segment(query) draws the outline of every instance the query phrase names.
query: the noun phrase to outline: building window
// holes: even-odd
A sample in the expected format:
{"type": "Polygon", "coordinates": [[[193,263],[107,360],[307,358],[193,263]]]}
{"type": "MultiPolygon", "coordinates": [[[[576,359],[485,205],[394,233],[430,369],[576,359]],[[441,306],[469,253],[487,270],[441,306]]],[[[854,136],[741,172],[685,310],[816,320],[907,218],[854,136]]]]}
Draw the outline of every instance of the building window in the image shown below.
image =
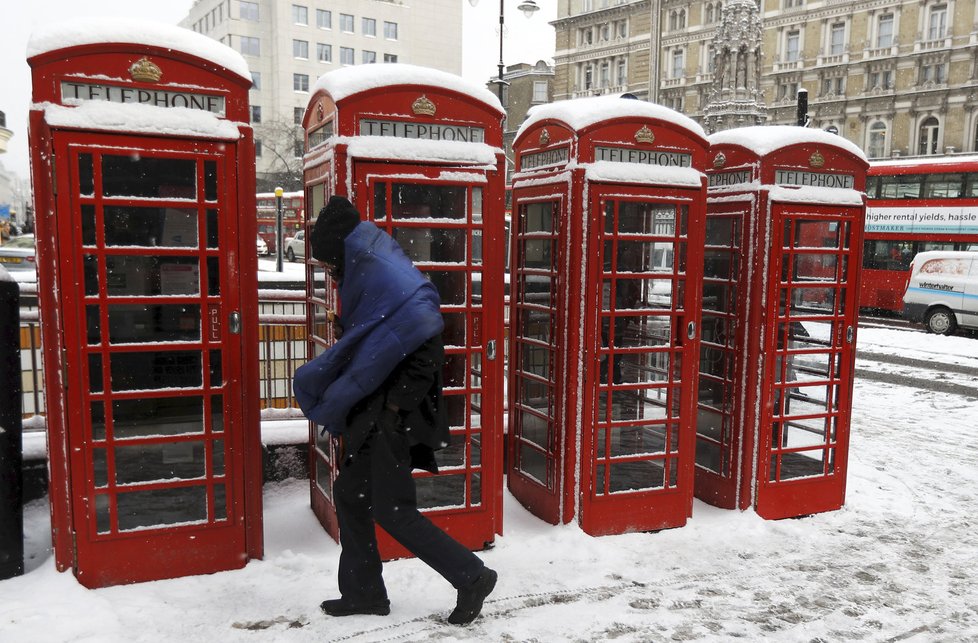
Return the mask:
{"type": "Polygon", "coordinates": [[[615,32],[617,38],[627,38],[628,29],[628,25],[627,20],[622,20],[615,23],[615,32]]]}
{"type": "Polygon", "coordinates": [[[303,74],[293,73],[293,87],[294,91],[301,92],[308,92],[309,88],[309,77],[307,74],[303,74]]]}
{"type": "Polygon", "coordinates": [[[330,44],[322,43],[317,43],[317,60],[320,62],[328,63],[332,62],[332,49],[330,44]]]}
{"type": "Polygon", "coordinates": [[[712,2],[708,2],[705,6],[704,13],[704,20],[705,24],[711,24],[717,21],[716,10],[715,6],[712,2]]]}
{"type": "Polygon", "coordinates": [[[362,18],[362,31],[363,35],[367,36],[376,37],[376,20],[372,18],[362,18]]]}
{"type": "Polygon", "coordinates": [[[711,75],[715,73],[716,55],[716,50],[714,44],[709,44],[705,50],[706,59],[703,66],[706,71],[706,73],[711,75]]]}
{"type": "Polygon", "coordinates": [[[590,63],[588,63],[583,66],[583,74],[582,85],[585,90],[590,90],[593,85],[593,65],[590,63]]]}
{"type": "Polygon", "coordinates": [[[937,154],[938,147],[939,123],[936,117],[930,116],[920,125],[918,154],[923,155],[930,155],[937,154]]]}
{"type": "Polygon", "coordinates": [[[303,156],[304,152],[303,140],[300,138],[295,138],[294,141],[294,150],[293,154],[295,158],[300,158],[303,156]]]}
{"type": "Polygon", "coordinates": [[[670,79],[679,79],[684,77],[685,59],[685,52],[682,48],[677,48],[672,50],[671,58],[670,79]]]}
{"type": "Polygon", "coordinates": [[[354,33],[354,16],[347,14],[340,14],[339,23],[341,31],[348,33],[354,33]]]}
{"type": "Polygon", "coordinates": [[[578,46],[587,45],[591,45],[593,42],[593,27],[587,27],[578,29],[578,46]]]}
{"type": "Polygon", "coordinates": [[[398,61],[398,56],[394,54],[387,54],[385,53],[383,58],[385,63],[397,63],[398,61]]]}
{"type": "Polygon", "coordinates": [[[344,65],[351,65],[355,64],[354,57],[354,49],[347,47],[340,47],[340,63],[344,65]]]}
{"type": "Polygon", "coordinates": [[[684,9],[679,10],[675,10],[670,13],[669,20],[669,30],[674,31],[684,29],[686,25],[686,13],[684,9]]]}
{"type": "Polygon", "coordinates": [[[894,14],[884,14],[879,16],[877,24],[876,45],[877,48],[887,48],[891,47],[893,43],[894,21],[894,14]]]}
{"type": "Polygon", "coordinates": [[[241,0],[239,3],[239,19],[244,20],[258,22],[259,20],[259,6],[257,2],[241,0]]]}
{"type": "Polygon", "coordinates": [[[255,155],[260,158],[262,155],[262,141],[257,139],[254,141],[255,149],[255,155]]]}
{"type": "Polygon", "coordinates": [[[844,96],[845,92],[845,76],[838,76],[840,77],[828,78],[823,78],[822,85],[822,96],[830,95],[844,96]]]}
{"type": "Polygon", "coordinates": [[[789,101],[797,99],[798,83],[783,83],[778,86],[778,100],[783,101],[789,101]]]}
{"type": "Polygon", "coordinates": [[[785,40],[785,62],[795,62],[799,60],[800,46],[800,31],[790,31],[786,33],[785,40]]]}
{"type": "Polygon", "coordinates": [[[362,52],[362,64],[371,64],[376,63],[376,52],[372,51],[364,50],[362,52]]]}
{"type": "Polygon", "coordinates": [[[384,21],[384,35],[385,39],[392,40],[398,40],[398,25],[396,22],[392,22],[384,21]]]}
{"type": "Polygon", "coordinates": [[[889,90],[893,88],[893,74],[892,70],[874,70],[869,73],[867,90],[889,90]]]}
{"type": "Polygon", "coordinates": [[[261,107],[256,105],[251,105],[251,123],[261,123],[261,107]]]}
{"type": "Polygon", "coordinates": [[[317,27],[321,29],[331,29],[331,21],[332,15],[330,10],[317,9],[316,12],[317,27]]]}
{"type": "Polygon", "coordinates": [[[627,86],[627,64],[626,59],[623,57],[618,59],[617,64],[617,70],[616,74],[617,80],[617,85],[622,86],[627,86]]]}
{"type": "Polygon", "coordinates": [[[309,45],[308,41],[300,40],[293,40],[293,57],[300,59],[308,59],[309,51],[309,45]]]}
{"type": "Polygon", "coordinates": [[[260,41],[258,37],[242,36],[240,39],[240,53],[243,55],[256,56],[260,56],[260,41]]]}
{"type": "Polygon", "coordinates": [[[835,56],[841,55],[844,53],[845,43],[845,31],[846,25],[843,23],[836,23],[831,25],[830,36],[830,42],[829,49],[830,55],[835,56]]]}
{"type": "Polygon", "coordinates": [[[308,25],[308,8],[301,5],[296,5],[292,4],[292,20],[294,24],[301,25],[308,25]]]}
{"type": "Polygon", "coordinates": [[[252,84],[252,90],[261,90],[261,76],[260,72],[251,72],[252,84]]]}
{"type": "Polygon", "coordinates": [[[931,7],[928,15],[927,40],[937,40],[945,37],[947,24],[947,4],[939,4],[931,7]]]}
{"type": "Polygon", "coordinates": [[[532,103],[546,103],[548,100],[548,85],[547,81],[533,81],[532,103]]]}
{"type": "Polygon", "coordinates": [[[930,64],[926,64],[921,67],[921,82],[924,83],[942,84],[946,82],[946,73],[947,69],[945,63],[934,63],[930,64]]]}
{"type": "Polygon", "coordinates": [[[868,154],[870,158],[881,158],[885,156],[885,152],[887,129],[884,123],[877,121],[870,126],[868,142],[868,154]]]}
{"type": "Polygon", "coordinates": [[[305,108],[301,107],[294,107],[294,124],[301,125],[304,117],[305,108]]]}
{"type": "Polygon", "coordinates": [[[608,88],[610,85],[610,62],[607,60],[601,60],[599,67],[599,80],[601,88],[608,88]]]}
{"type": "Polygon", "coordinates": [[[786,9],[802,7],[804,3],[803,0],[784,0],[784,8],[786,9]]]}

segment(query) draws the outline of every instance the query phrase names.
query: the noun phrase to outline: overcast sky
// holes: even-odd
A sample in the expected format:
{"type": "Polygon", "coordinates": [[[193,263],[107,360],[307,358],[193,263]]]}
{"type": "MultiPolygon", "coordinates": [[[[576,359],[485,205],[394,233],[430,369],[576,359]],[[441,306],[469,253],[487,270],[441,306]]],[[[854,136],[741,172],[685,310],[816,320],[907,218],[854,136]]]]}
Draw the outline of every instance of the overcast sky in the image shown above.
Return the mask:
{"type": "MultiPolygon", "coordinates": [[[[8,146],[8,153],[0,156],[3,166],[24,178],[29,177],[29,163],[27,142],[27,119],[31,92],[30,69],[24,58],[29,34],[40,25],[83,16],[110,16],[148,19],[175,24],[185,16],[193,4],[193,0],[167,0],[160,2],[149,0],[11,0],[3,2],[4,36],[0,41],[0,108],[6,114],[7,128],[14,132],[8,146]]],[[[463,76],[474,82],[484,82],[496,74],[498,57],[498,21],[499,3],[495,0],[480,0],[475,8],[471,7],[468,0],[457,0],[463,4],[464,32],[463,76]]],[[[522,62],[534,63],[540,59],[551,60],[554,46],[553,29],[547,23],[556,18],[556,0],[537,0],[541,8],[530,20],[515,8],[520,0],[506,0],[506,35],[504,47],[506,65],[522,62]]]]}

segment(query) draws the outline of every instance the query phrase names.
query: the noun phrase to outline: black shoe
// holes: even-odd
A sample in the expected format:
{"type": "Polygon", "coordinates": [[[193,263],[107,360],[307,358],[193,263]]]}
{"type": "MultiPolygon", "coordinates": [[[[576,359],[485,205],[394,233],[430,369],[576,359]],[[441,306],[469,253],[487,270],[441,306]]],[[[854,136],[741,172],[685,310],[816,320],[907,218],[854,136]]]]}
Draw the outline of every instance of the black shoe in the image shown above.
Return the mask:
{"type": "Polygon", "coordinates": [[[455,625],[465,625],[470,623],[479,616],[485,599],[494,589],[497,579],[497,573],[493,570],[486,567],[471,585],[458,591],[457,605],[448,618],[448,622],[455,625]]]}
{"type": "Polygon", "coordinates": [[[389,601],[378,602],[358,605],[342,598],[323,601],[320,606],[322,611],[329,616],[340,617],[354,615],[388,615],[390,611],[389,601]]]}

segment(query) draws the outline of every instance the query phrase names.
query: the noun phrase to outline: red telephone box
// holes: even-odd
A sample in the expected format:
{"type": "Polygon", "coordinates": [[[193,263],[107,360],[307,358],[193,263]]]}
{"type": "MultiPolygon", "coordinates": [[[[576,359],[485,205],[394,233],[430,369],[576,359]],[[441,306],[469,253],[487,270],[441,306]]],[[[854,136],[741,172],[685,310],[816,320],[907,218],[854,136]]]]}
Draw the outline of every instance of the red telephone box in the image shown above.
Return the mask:
{"type": "Polygon", "coordinates": [[[858,305],[857,299],[865,206],[863,194],[868,163],[860,149],[839,136],[805,128],[768,126],[733,129],[711,136],[704,266],[702,351],[700,372],[695,493],[699,499],[724,508],[751,508],[764,518],[782,518],[838,509],[844,501],[858,305]]]}
{"type": "Polygon", "coordinates": [[[513,179],[509,394],[509,488],[517,499],[538,516],[556,525],[576,519],[586,532],[597,535],[682,526],[691,513],[700,295],[707,141],[701,128],[690,119],[656,104],[614,97],[569,100],[535,108],[518,133],[514,145],[517,171],[513,179]]]}
{"type": "Polygon", "coordinates": [[[238,53],[205,37],[180,28],[133,21],[101,20],[59,25],[33,35],[29,48],[34,88],[30,128],[37,235],[55,565],[61,570],[71,567],[82,584],[95,587],[241,568],[249,559],[262,557],[261,473],[257,362],[257,294],[254,216],[238,216],[254,212],[254,145],[248,121],[249,69],[238,53]]]}
{"type": "MultiPolygon", "coordinates": [[[[306,132],[305,181],[310,227],[328,198],[335,193],[351,199],[363,217],[392,235],[420,269],[437,287],[441,297],[446,353],[443,382],[452,438],[450,446],[436,453],[440,474],[415,471],[419,506],[434,523],[470,549],[481,549],[502,533],[502,423],[503,385],[504,183],[505,161],[502,149],[502,108],[492,92],[444,72],[402,64],[353,66],[326,74],[318,81],[303,121],[306,132]]],[[[312,508],[330,535],[339,538],[331,487],[337,474],[336,440],[318,435],[321,427],[310,425],[312,508]]],[[[321,354],[334,340],[328,318],[338,307],[335,286],[307,250],[307,282],[310,356],[321,354]]],[[[410,555],[378,526],[378,541],[382,556],[388,559],[410,555]]]]}

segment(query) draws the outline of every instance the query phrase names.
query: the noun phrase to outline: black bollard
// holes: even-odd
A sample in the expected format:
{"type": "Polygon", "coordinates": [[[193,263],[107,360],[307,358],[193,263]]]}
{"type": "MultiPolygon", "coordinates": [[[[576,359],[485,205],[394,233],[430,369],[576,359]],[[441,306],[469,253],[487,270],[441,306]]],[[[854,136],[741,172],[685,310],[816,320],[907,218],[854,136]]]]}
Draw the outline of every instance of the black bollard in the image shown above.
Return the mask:
{"type": "Polygon", "coordinates": [[[0,265],[0,581],[24,573],[22,432],[22,396],[19,331],[19,286],[0,265]]]}

